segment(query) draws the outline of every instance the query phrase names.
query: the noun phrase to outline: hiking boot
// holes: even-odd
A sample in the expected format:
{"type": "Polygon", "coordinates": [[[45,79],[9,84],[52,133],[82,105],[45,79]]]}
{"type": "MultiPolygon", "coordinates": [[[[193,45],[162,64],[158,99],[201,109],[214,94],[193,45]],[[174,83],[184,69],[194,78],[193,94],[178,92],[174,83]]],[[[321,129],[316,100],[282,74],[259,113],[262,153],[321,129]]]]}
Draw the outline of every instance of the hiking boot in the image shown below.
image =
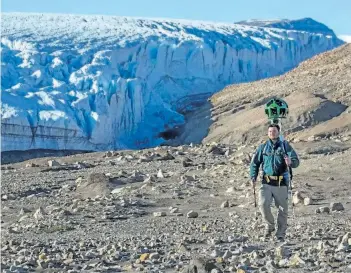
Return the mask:
{"type": "Polygon", "coordinates": [[[285,238],[282,236],[277,236],[276,238],[277,242],[285,242],[285,238]]]}
{"type": "Polygon", "coordinates": [[[263,236],[264,241],[265,240],[268,240],[271,236],[274,231],[275,230],[265,230],[265,232],[263,236]]]}

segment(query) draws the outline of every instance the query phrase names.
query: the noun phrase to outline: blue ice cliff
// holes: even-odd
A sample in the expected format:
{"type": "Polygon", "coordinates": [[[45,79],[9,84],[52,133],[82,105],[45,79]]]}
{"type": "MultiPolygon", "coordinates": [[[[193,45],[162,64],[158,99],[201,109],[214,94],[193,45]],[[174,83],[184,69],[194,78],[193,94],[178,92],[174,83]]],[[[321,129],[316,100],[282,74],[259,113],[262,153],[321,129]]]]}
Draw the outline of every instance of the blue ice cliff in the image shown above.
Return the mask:
{"type": "Polygon", "coordinates": [[[293,21],[249,21],[233,24],[161,19],[146,19],[106,16],[3,13],[2,17],[1,64],[1,95],[2,151],[39,149],[103,150],[129,148],[144,148],[162,144],[165,140],[162,133],[184,123],[184,112],[190,109],[192,101],[200,102],[229,84],[256,80],[281,74],[297,66],[300,62],[317,54],[335,48],[343,43],[325,26],[309,18],[293,21]]]}

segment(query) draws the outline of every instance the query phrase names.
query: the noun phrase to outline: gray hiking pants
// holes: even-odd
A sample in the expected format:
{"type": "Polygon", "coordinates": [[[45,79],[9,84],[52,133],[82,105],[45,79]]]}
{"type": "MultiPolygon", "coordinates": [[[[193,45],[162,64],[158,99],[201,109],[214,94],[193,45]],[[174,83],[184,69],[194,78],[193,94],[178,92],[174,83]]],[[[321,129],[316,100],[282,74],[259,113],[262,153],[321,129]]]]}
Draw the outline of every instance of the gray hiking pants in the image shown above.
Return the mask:
{"type": "Polygon", "coordinates": [[[274,197],[275,204],[278,209],[277,223],[278,229],[277,227],[276,237],[285,237],[286,233],[287,226],[288,210],[288,187],[284,186],[273,186],[265,184],[262,184],[260,190],[260,208],[263,218],[266,223],[266,228],[269,232],[275,230],[274,219],[271,210],[271,204],[274,197]]]}

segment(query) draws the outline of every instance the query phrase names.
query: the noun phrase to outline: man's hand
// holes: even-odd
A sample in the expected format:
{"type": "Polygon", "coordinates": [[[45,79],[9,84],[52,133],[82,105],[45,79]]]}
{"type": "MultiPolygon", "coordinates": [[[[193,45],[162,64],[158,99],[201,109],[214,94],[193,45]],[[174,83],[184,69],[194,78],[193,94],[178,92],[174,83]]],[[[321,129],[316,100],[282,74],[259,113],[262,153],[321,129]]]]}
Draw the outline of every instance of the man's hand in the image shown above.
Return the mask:
{"type": "Polygon", "coordinates": [[[291,165],[291,161],[290,157],[286,156],[284,157],[286,165],[289,166],[291,165]]]}

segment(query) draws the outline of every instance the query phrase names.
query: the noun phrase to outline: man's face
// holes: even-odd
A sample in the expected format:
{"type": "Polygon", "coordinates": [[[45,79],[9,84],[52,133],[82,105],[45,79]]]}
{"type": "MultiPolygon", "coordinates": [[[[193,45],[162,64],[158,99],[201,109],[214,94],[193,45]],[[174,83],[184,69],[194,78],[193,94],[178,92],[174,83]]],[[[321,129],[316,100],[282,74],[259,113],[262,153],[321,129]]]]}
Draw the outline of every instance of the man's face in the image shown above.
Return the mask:
{"type": "Polygon", "coordinates": [[[268,137],[273,140],[274,140],[279,138],[279,132],[277,128],[275,127],[271,127],[269,128],[268,129],[268,137]]]}

